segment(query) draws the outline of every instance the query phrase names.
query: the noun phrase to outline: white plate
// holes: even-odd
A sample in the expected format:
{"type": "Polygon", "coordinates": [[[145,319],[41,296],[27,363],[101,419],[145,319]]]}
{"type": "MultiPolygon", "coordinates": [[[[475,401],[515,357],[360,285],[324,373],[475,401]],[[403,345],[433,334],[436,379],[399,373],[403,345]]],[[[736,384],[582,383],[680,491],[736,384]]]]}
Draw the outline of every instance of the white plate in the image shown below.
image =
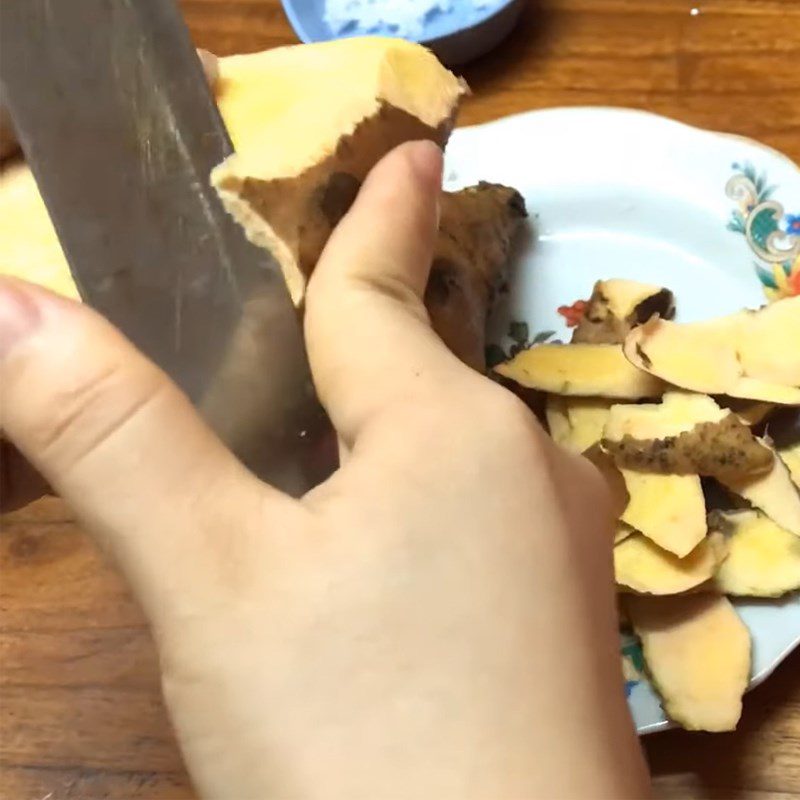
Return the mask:
{"type": "MultiPolygon", "coordinates": [[[[699,320],[762,304],[768,299],[800,293],[800,169],[786,157],[758,143],[738,137],[704,131],[644,112],[601,108],[573,108],[531,112],[454,132],[447,151],[445,178],[447,188],[457,188],[484,179],[509,184],[522,191],[532,215],[531,234],[522,242],[506,307],[499,309],[492,324],[494,342],[501,343],[511,321],[526,321],[531,333],[569,340],[568,320],[575,302],[589,297],[595,279],[615,277],[632,278],[669,287],[676,295],[680,321],[699,320]]],[[[753,685],[766,678],[800,641],[800,595],[781,601],[735,603],[753,636],[753,685]]],[[[669,726],[655,694],[642,674],[639,647],[633,640],[623,642],[629,703],[639,732],[649,733],[669,726]]]]}

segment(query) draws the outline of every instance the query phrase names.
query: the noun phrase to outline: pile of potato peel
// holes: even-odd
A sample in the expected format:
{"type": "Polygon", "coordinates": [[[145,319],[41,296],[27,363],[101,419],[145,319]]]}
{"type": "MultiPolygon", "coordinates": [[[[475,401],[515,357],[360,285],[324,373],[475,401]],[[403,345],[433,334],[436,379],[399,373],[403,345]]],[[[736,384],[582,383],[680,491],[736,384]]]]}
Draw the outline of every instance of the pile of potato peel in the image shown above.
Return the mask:
{"type": "Polygon", "coordinates": [[[764,307],[698,323],[674,323],[675,301],[669,289],[626,280],[599,280],[570,344],[535,344],[494,368],[501,377],[546,394],[545,415],[550,434],[563,448],[609,462],[602,470],[623,511],[615,531],[614,568],[624,616],[641,641],[647,671],[669,717],[687,729],[715,731],[732,730],[738,722],[751,668],[751,636],[727,597],[777,598],[800,588],[800,297],[782,299],[764,307]]]}

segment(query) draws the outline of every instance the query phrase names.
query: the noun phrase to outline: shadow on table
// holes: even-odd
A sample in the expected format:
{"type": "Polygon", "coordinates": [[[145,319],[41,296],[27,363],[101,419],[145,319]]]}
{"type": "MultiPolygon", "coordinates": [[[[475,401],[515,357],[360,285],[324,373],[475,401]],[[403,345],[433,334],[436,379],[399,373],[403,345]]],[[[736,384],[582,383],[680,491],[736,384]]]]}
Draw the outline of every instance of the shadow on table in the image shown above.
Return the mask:
{"type": "MultiPolygon", "coordinates": [[[[647,737],[644,746],[653,776],[657,799],[736,800],[752,797],[755,790],[786,792],[797,789],[798,774],[791,775],[791,766],[786,761],[793,761],[800,744],[787,729],[787,720],[800,714],[800,650],[788,658],[771,677],[745,697],[744,712],[737,731],[729,734],[704,734],[675,730],[647,737]]],[[[800,737],[800,729],[794,736],[800,737]]]]}

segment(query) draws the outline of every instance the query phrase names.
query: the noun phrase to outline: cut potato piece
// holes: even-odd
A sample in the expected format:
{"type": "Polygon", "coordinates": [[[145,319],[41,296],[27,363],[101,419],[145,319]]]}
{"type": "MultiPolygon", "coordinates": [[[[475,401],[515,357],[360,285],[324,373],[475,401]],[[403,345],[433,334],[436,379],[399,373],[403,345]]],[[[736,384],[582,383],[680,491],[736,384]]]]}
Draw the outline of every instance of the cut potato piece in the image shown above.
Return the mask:
{"type": "Polygon", "coordinates": [[[716,533],[704,538],[688,556],[681,558],[659,547],[646,537],[638,534],[630,535],[614,547],[614,558],[615,578],[617,585],[641,594],[670,595],[686,592],[704,584],[712,578],[725,555],[724,540],[720,534],[716,533]]]}
{"type": "Polygon", "coordinates": [[[612,401],[601,398],[568,398],[556,395],[549,395],[547,401],[546,414],[551,435],[557,443],[575,453],[583,453],[601,440],[608,416],[612,401]]]}
{"type": "Polygon", "coordinates": [[[626,336],[633,327],[646,321],[656,314],[669,320],[675,315],[674,296],[669,290],[660,287],[629,280],[612,279],[605,281],[598,281],[595,285],[586,310],[572,337],[572,343],[620,344],[624,342],[626,336]]]}
{"type": "Polygon", "coordinates": [[[697,475],[664,475],[632,471],[623,469],[622,472],[630,500],[621,517],[621,521],[631,526],[664,549],[680,557],[688,555],[706,536],[707,531],[705,502],[700,479],[697,475]]]}
{"type": "MultiPolygon", "coordinates": [[[[733,492],[746,500],[754,507],[761,510],[778,525],[796,536],[800,536],[800,492],[792,480],[787,466],[779,456],[775,455],[772,468],[763,475],[752,478],[732,479],[724,479],[720,478],[720,482],[733,492]]],[[[763,445],[768,445],[762,440],[763,445]]]]}
{"type": "Polygon", "coordinates": [[[294,303],[301,303],[309,276],[331,232],[352,203],[365,176],[380,158],[401,143],[417,139],[430,139],[443,146],[449,135],[466,85],[441,65],[432,53],[420,45],[393,38],[363,37],[271,49],[257,54],[230,57],[219,60],[219,102],[231,130],[236,152],[212,172],[211,180],[230,213],[242,224],[250,240],[270,251],[280,263],[294,303]]]}
{"type": "Polygon", "coordinates": [[[720,590],[729,595],[760,597],[778,597],[800,588],[800,538],[782,528],[758,510],[712,514],[709,518],[709,525],[726,535],[728,555],[718,569],[715,580],[720,590]]]}
{"type": "Polygon", "coordinates": [[[644,658],[655,688],[661,695],[664,709],[668,716],[688,730],[726,731],[735,729],[741,715],[743,695],[748,685],[751,665],[751,645],[749,632],[726,597],[707,594],[693,594],[685,596],[666,598],[626,597],[626,606],[633,628],[641,640],[644,658]]]}
{"type": "Polygon", "coordinates": [[[661,396],[665,387],[662,381],[632,366],[626,359],[620,346],[599,344],[541,344],[523,350],[510,360],[495,367],[496,373],[513,380],[525,387],[562,395],[627,399],[638,399],[661,396]]]}
{"type": "Polygon", "coordinates": [[[680,387],[709,394],[720,394],[782,404],[800,404],[800,348],[787,348],[785,342],[800,342],[800,296],[781,300],[757,311],[747,311],[705,322],[678,324],[655,318],[633,329],[626,339],[623,350],[633,365],[680,387]]]}

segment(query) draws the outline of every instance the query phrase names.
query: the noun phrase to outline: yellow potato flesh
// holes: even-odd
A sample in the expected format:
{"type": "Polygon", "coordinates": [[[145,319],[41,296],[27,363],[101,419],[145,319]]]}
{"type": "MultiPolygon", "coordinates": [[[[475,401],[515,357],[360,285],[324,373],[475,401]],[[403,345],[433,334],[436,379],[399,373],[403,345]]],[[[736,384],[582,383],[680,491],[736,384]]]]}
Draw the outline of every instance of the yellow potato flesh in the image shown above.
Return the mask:
{"type": "Polygon", "coordinates": [[[38,190],[32,173],[25,163],[15,163],[3,168],[0,178],[0,273],[27,280],[32,280],[59,294],[78,300],[79,295],[48,212],[38,190]]]}
{"type": "Polygon", "coordinates": [[[707,533],[705,501],[699,476],[694,475],[666,475],[621,469],[629,496],[629,502],[620,519],[663,548],[680,557],[688,555],[703,539],[707,533]]]}
{"type": "Polygon", "coordinates": [[[763,597],[777,597],[800,588],[800,538],[782,528],[762,513],[754,511],[744,511],[723,515],[727,524],[733,531],[727,538],[728,556],[719,566],[715,579],[720,590],[729,595],[763,597]]]}
{"type": "Polygon", "coordinates": [[[744,331],[738,342],[738,355],[744,373],[753,379],[795,387],[800,386],[800,296],[773,303],[751,315],[744,331]]]}
{"type": "Polygon", "coordinates": [[[660,693],[666,713],[687,730],[726,731],[735,729],[741,715],[742,697],[748,685],[751,662],[751,645],[749,632],[726,597],[713,595],[694,594],[668,598],[631,597],[626,599],[626,608],[634,629],[641,640],[644,658],[656,689],[660,693]]]}
{"type": "Polygon", "coordinates": [[[631,280],[621,279],[611,279],[599,282],[599,289],[605,299],[612,314],[619,319],[623,320],[628,318],[636,309],[638,305],[647,299],[662,292],[663,287],[643,283],[631,280]]]}
{"type": "Polygon", "coordinates": [[[714,400],[706,395],[688,392],[670,391],[664,394],[662,404],[618,404],[611,407],[604,432],[604,438],[614,441],[619,441],[626,435],[642,440],[668,438],[689,431],[700,423],[721,421],[729,412],[720,408],[714,400]]]}
{"type": "Polygon", "coordinates": [[[555,394],[590,397],[595,396],[624,399],[636,399],[660,396],[664,388],[663,382],[632,366],[623,355],[622,348],[617,345],[573,344],[569,345],[545,344],[534,346],[517,354],[513,359],[494,368],[497,373],[513,380],[523,386],[555,394]]]}
{"type": "Polygon", "coordinates": [[[677,386],[699,392],[786,404],[800,404],[800,346],[792,346],[800,340],[800,296],[780,300],[758,311],[745,311],[725,317],[698,323],[681,324],[655,319],[632,330],[625,340],[624,351],[632,364],[677,386]]]}
{"type": "MultiPolygon", "coordinates": [[[[792,479],[787,466],[776,453],[771,471],[754,478],[731,479],[721,481],[729,489],[745,499],[754,507],[761,510],[778,525],[796,536],[800,536],[800,492],[792,479]]],[[[762,441],[763,446],[769,447],[768,442],[762,441]]]]}
{"type": "Polygon", "coordinates": [[[710,580],[724,554],[722,539],[717,535],[706,537],[689,555],[682,559],[656,545],[644,536],[636,534],[627,537],[614,547],[615,580],[617,584],[640,594],[667,595],[679,594],[693,589],[710,580]]]}
{"type": "Polygon", "coordinates": [[[551,435],[555,441],[575,453],[582,453],[600,441],[608,418],[611,401],[600,398],[570,398],[551,395],[547,399],[546,414],[551,435]]]}
{"type": "Polygon", "coordinates": [[[296,176],[335,150],[341,138],[352,133],[358,123],[378,112],[383,104],[403,110],[434,129],[449,117],[466,87],[425,48],[405,40],[379,37],[360,37],[276,48],[253,54],[230,56],[218,60],[217,100],[235,147],[237,172],[251,176],[272,179],[296,176]]]}

